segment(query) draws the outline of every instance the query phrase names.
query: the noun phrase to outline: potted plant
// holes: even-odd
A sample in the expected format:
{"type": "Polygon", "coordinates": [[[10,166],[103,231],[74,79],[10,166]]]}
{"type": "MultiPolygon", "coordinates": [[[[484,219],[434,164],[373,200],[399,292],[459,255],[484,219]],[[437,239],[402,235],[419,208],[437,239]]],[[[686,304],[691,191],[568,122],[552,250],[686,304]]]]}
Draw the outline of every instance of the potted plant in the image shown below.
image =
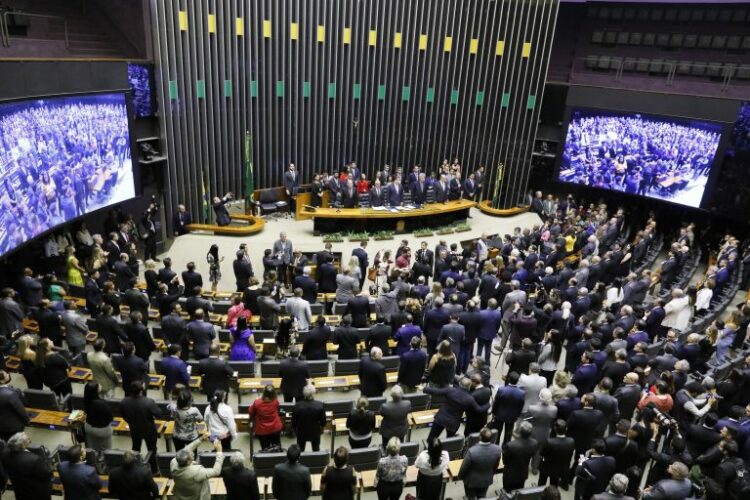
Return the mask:
{"type": "Polygon", "coordinates": [[[384,231],[379,231],[374,234],[373,236],[374,240],[378,241],[391,240],[395,237],[393,231],[382,230],[384,231]]]}
{"type": "Polygon", "coordinates": [[[449,226],[441,226],[443,227],[438,227],[435,232],[435,233],[439,235],[443,235],[452,234],[454,231],[453,227],[449,226]]]}
{"type": "Polygon", "coordinates": [[[420,238],[428,237],[433,236],[434,232],[430,229],[424,228],[420,229],[418,229],[413,232],[414,236],[420,238]]]}
{"type": "Polygon", "coordinates": [[[347,239],[350,241],[359,241],[368,240],[370,236],[367,232],[351,232],[347,235],[347,239]]]}
{"type": "Polygon", "coordinates": [[[344,238],[342,234],[337,232],[338,233],[333,233],[327,234],[323,236],[323,242],[326,243],[339,243],[344,242],[344,238]]]}
{"type": "Polygon", "coordinates": [[[465,223],[460,223],[454,226],[455,233],[456,232],[466,232],[471,230],[471,226],[467,223],[463,222],[465,223]]]}

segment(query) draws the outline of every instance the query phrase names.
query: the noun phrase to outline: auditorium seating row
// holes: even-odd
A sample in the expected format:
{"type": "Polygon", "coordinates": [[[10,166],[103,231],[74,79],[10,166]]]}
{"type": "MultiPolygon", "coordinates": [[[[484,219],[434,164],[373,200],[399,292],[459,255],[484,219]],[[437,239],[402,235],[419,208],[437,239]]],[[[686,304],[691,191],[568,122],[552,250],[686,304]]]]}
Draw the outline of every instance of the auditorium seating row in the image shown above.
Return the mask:
{"type": "Polygon", "coordinates": [[[633,272],[640,276],[643,271],[647,269],[651,269],[662,251],[664,244],[663,234],[657,232],[643,261],[633,272]]]}
{"type": "Polygon", "coordinates": [[[697,269],[700,264],[700,260],[703,252],[699,246],[691,250],[690,255],[680,271],[670,289],[664,289],[660,290],[659,296],[667,301],[670,296],[672,288],[679,288],[685,290],[690,283],[697,269]]]}
{"type": "Polygon", "coordinates": [[[586,15],[587,19],[617,23],[625,21],[632,22],[661,22],[686,24],[691,23],[739,23],[750,21],[750,10],[740,6],[728,7],[706,7],[701,5],[693,6],[686,5],[668,7],[657,5],[652,6],[644,5],[629,7],[591,4],[587,6],[586,15]]]}
{"type": "Polygon", "coordinates": [[[673,75],[704,77],[719,79],[725,79],[734,78],[740,80],[750,80],[750,64],[725,63],[719,62],[683,61],[659,58],[629,57],[602,55],[587,55],[584,59],[584,67],[588,70],[644,73],[644,74],[673,75]]]}
{"type": "Polygon", "coordinates": [[[616,31],[608,31],[596,30],[591,33],[591,44],[610,46],[631,46],[654,47],[673,49],[703,49],[737,51],[750,51],[750,35],[699,34],[693,33],[667,33],[616,31]]]}

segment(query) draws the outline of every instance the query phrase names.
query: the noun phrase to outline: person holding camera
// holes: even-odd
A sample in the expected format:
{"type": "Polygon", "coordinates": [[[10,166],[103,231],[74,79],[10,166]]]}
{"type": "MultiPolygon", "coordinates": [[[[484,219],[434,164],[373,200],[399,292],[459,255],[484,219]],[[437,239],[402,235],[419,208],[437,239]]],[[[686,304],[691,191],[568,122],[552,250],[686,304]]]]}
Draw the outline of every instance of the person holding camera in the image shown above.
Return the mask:
{"type": "Polygon", "coordinates": [[[156,199],[156,196],[152,196],[151,201],[148,208],[145,210],[140,222],[139,232],[141,238],[144,243],[144,261],[150,259],[156,262],[160,262],[156,255],[156,230],[154,222],[154,218],[158,212],[159,206],[156,199]]]}
{"type": "Polygon", "coordinates": [[[202,441],[209,440],[209,436],[205,433],[203,436],[195,440],[179,451],[170,463],[170,470],[174,481],[173,496],[174,500],[210,500],[211,494],[209,484],[209,478],[216,477],[221,474],[224,457],[221,439],[215,438],[212,442],[216,455],[214,466],[209,469],[193,461],[195,451],[200,445],[202,441]]]}

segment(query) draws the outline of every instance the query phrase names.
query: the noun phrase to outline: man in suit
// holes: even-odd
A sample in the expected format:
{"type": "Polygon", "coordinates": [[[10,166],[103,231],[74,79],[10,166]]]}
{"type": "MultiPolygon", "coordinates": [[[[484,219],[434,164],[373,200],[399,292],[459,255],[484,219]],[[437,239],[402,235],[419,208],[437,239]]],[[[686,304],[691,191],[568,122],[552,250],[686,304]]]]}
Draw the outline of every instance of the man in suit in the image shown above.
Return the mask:
{"type": "Polygon", "coordinates": [[[667,472],[670,477],[666,479],[663,479],[652,486],[645,488],[642,497],[643,500],[656,500],[678,498],[685,498],[689,497],[693,489],[692,483],[688,477],[689,469],[683,462],[674,462],[667,467],[667,472]]]}
{"type": "Polygon", "coordinates": [[[61,316],[62,325],[65,329],[65,336],[69,351],[74,358],[85,349],[86,342],[86,335],[90,332],[85,319],[77,310],[77,304],[73,301],[65,301],[64,305],[65,310],[61,316]]]}
{"type": "Polygon", "coordinates": [[[173,216],[173,227],[175,236],[183,235],[188,233],[187,225],[192,224],[192,217],[190,213],[186,209],[185,205],[179,204],[176,211],[173,216]]]}
{"type": "Polygon", "coordinates": [[[246,467],[244,455],[239,451],[233,451],[229,458],[229,465],[224,467],[221,474],[227,493],[226,500],[260,500],[260,495],[257,478],[255,471],[246,467]]]}
{"type": "Polygon", "coordinates": [[[585,394],[581,398],[582,408],[572,412],[567,421],[568,434],[574,439],[576,446],[576,456],[584,454],[590,448],[595,437],[595,431],[603,420],[604,416],[602,412],[594,407],[596,401],[594,394],[585,394]]]}
{"type": "Polygon", "coordinates": [[[106,343],[103,339],[99,338],[93,343],[94,350],[87,353],[87,359],[88,365],[92,372],[93,380],[99,384],[99,393],[102,398],[111,397],[113,394],[113,390],[118,386],[118,379],[113,366],[111,359],[104,351],[106,343]]]}
{"type": "Polygon", "coordinates": [[[464,328],[464,336],[461,342],[458,363],[458,369],[459,373],[465,373],[468,367],[474,352],[474,345],[478,336],[482,324],[482,320],[478,305],[472,298],[466,302],[466,310],[459,314],[459,322],[464,328]]]}
{"type": "Polygon", "coordinates": [[[332,293],[336,292],[337,286],[337,272],[336,268],[332,262],[328,261],[323,263],[318,262],[316,271],[318,287],[320,293],[332,293]]]}
{"type": "Polygon", "coordinates": [[[148,365],[143,359],[135,355],[135,347],[133,343],[128,341],[124,344],[122,356],[118,356],[114,358],[113,363],[116,370],[119,371],[122,381],[122,386],[126,393],[132,383],[137,382],[142,384],[147,381],[148,365]]]}
{"type": "Polygon", "coordinates": [[[144,326],[148,323],[148,312],[150,305],[150,301],[148,295],[137,288],[137,278],[131,278],[128,289],[122,294],[122,303],[130,308],[131,313],[137,311],[141,313],[144,326]]]}
{"type": "Polygon", "coordinates": [[[6,372],[0,369],[0,438],[7,442],[14,434],[22,432],[29,421],[29,418],[25,408],[22,393],[16,388],[11,385],[11,376],[6,372]]]}
{"type": "Polygon", "coordinates": [[[24,269],[20,285],[20,299],[26,309],[38,307],[44,295],[42,284],[40,280],[34,277],[32,269],[28,267],[24,269]]]}
{"type": "Polygon", "coordinates": [[[302,297],[303,292],[301,288],[295,288],[293,292],[293,296],[287,299],[286,304],[286,311],[292,320],[296,322],[296,327],[298,331],[308,331],[312,323],[312,315],[310,305],[310,303],[302,297]]]}
{"type": "Polygon", "coordinates": [[[338,304],[347,304],[351,298],[353,298],[356,294],[354,290],[359,288],[357,281],[351,274],[348,267],[342,270],[344,271],[336,275],[336,295],[335,299],[338,304]]]}
{"type": "Polygon", "coordinates": [[[113,268],[115,275],[115,282],[118,289],[123,292],[129,288],[132,279],[137,277],[128,263],[129,261],[129,255],[126,253],[121,253],[118,261],[114,263],[113,268]]]}
{"type": "Polygon", "coordinates": [[[606,447],[604,441],[600,439],[593,440],[591,449],[586,456],[579,459],[575,468],[576,473],[575,494],[575,499],[588,499],[599,493],[603,493],[615,472],[615,459],[610,456],[606,456],[606,447]]]}
{"type": "Polygon", "coordinates": [[[86,458],[86,448],[79,445],[72,446],[65,454],[67,461],[62,461],[58,466],[58,470],[66,498],[71,498],[86,500],[99,500],[101,497],[99,493],[102,483],[96,469],[85,462],[86,458]]]}
{"type": "Polygon", "coordinates": [[[503,443],[507,443],[511,438],[513,428],[522,411],[524,405],[525,391],[517,386],[519,379],[519,374],[515,372],[510,372],[506,378],[505,385],[498,388],[492,408],[493,419],[496,427],[499,433],[503,434],[503,443]]]}
{"type": "Polygon", "coordinates": [[[332,334],[330,329],[326,324],[325,316],[321,315],[317,319],[315,327],[310,330],[303,344],[302,355],[309,361],[328,359],[327,348],[327,343],[331,338],[332,334]]]}
{"type": "Polygon", "coordinates": [[[546,218],[542,197],[542,191],[536,191],[531,203],[531,211],[537,213],[540,217],[544,219],[546,218]]]}
{"type": "Polygon", "coordinates": [[[357,346],[360,340],[356,329],[351,324],[353,319],[348,315],[344,315],[342,319],[342,324],[333,331],[333,341],[338,347],[337,351],[339,359],[357,359],[357,346]]]}
{"type": "Polygon", "coordinates": [[[361,395],[368,398],[375,397],[382,397],[387,386],[385,369],[381,361],[383,354],[381,350],[377,347],[372,347],[369,357],[365,356],[361,360],[359,371],[360,389],[361,395]]]}
{"type": "Polygon", "coordinates": [[[449,187],[444,174],[441,174],[438,181],[433,186],[434,191],[435,195],[435,203],[446,203],[448,200],[448,195],[449,187]]]}
{"type": "Polygon", "coordinates": [[[477,338],[477,348],[476,355],[480,357],[484,351],[485,362],[489,365],[490,359],[492,342],[497,336],[501,326],[502,315],[498,307],[496,298],[490,298],[487,304],[487,309],[480,310],[480,326],[477,338]]]}
{"type": "Polygon", "coordinates": [[[364,291],[360,293],[358,288],[354,288],[353,291],[356,295],[350,299],[347,303],[344,315],[350,315],[352,318],[352,326],[356,328],[366,328],[369,324],[369,320],[371,311],[368,293],[364,291]]]}
{"type": "Polygon", "coordinates": [[[620,418],[631,419],[635,410],[637,405],[641,397],[641,387],[639,384],[639,376],[635,373],[631,372],[626,374],[623,380],[623,384],[618,387],[614,394],[614,398],[618,401],[618,407],[620,418]]]}
{"type": "Polygon", "coordinates": [[[131,450],[126,450],[123,454],[122,465],[109,471],[108,489],[111,495],[120,500],[155,500],[161,498],[159,494],[159,489],[150,472],[141,464],[139,455],[131,450]]]}
{"type": "Polygon", "coordinates": [[[179,291],[180,282],[176,272],[172,268],[172,259],[166,256],[162,262],[163,266],[157,273],[157,281],[166,285],[167,285],[169,293],[173,294],[179,291]]]}
{"type": "MultiPolygon", "coordinates": [[[[451,344],[451,349],[458,360],[462,341],[463,342],[465,335],[465,329],[463,325],[459,324],[459,315],[455,313],[450,314],[450,320],[448,324],[444,325],[441,330],[438,340],[440,342],[447,339],[451,344]]],[[[456,368],[456,372],[459,373],[460,368],[457,363],[456,368]]]]}
{"type": "Polygon", "coordinates": [[[425,278],[425,281],[431,277],[434,263],[434,254],[428,247],[428,243],[424,241],[420,243],[420,247],[415,254],[415,260],[413,266],[413,274],[418,277],[420,276],[425,278]]]}
{"type": "MultiPolygon", "coordinates": [[[[484,386],[482,373],[475,373],[470,376],[471,384],[471,395],[481,407],[489,403],[492,397],[492,388],[484,386]]],[[[488,415],[487,411],[481,412],[475,412],[471,410],[467,410],[466,415],[466,421],[464,431],[464,435],[472,434],[479,431],[486,426],[488,415]]]]}
{"type": "Polygon", "coordinates": [[[363,286],[365,280],[367,276],[367,271],[369,264],[369,258],[366,250],[367,244],[367,240],[360,241],[360,246],[356,248],[352,251],[352,255],[357,257],[359,263],[360,275],[360,290],[363,286]]]}
{"type": "Polygon", "coordinates": [[[309,266],[304,266],[301,275],[295,277],[294,282],[294,287],[302,289],[302,298],[312,304],[317,302],[318,284],[310,277],[311,269],[309,266]]]}
{"type": "Polygon", "coordinates": [[[156,430],[155,419],[160,417],[160,411],[154,401],[145,395],[143,381],[134,381],[126,388],[127,396],[121,401],[120,408],[122,417],[128,424],[132,441],[132,449],[140,453],[141,445],[145,441],[147,448],[151,453],[150,463],[152,472],[157,472],[156,459],[158,434],[156,430]]]}
{"type": "Polygon", "coordinates": [[[202,276],[197,272],[195,270],[195,263],[191,261],[187,263],[186,271],[183,271],[181,276],[183,284],[185,288],[185,296],[189,296],[194,293],[196,287],[202,288],[203,284],[202,276]]]}
{"type": "Polygon", "coordinates": [[[505,491],[509,493],[524,487],[528,474],[530,461],[537,451],[539,446],[537,441],[531,437],[533,430],[532,423],[523,420],[518,427],[519,437],[503,444],[502,451],[504,464],[503,479],[503,487],[505,491]]]}
{"type": "Polygon", "coordinates": [[[636,442],[629,439],[630,420],[626,419],[622,419],[617,422],[616,427],[616,432],[612,434],[605,439],[606,451],[607,455],[615,457],[616,465],[615,471],[624,474],[631,466],[635,465],[639,458],[639,451],[636,442]]]}
{"type": "Polygon", "coordinates": [[[515,372],[521,374],[527,374],[529,366],[537,357],[534,347],[533,341],[529,338],[524,338],[520,349],[513,350],[513,351],[506,355],[506,361],[509,365],[508,372],[515,372]]]}
{"type": "Polygon", "coordinates": [[[414,181],[410,186],[411,199],[412,203],[416,206],[420,206],[425,204],[426,200],[426,194],[427,190],[426,177],[424,173],[421,173],[414,181]]]}
{"type": "Polygon", "coordinates": [[[86,302],[85,308],[87,312],[91,317],[95,317],[99,314],[100,308],[103,302],[103,294],[99,284],[100,274],[99,270],[94,270],[86,274],[84,285],[84,294],[86,302]]]}
{"type": "Polygon", "coordinates": [[[291,162],[288,168],[284,175],[284,186],[286,195],[289,201],[291,214],[296,214],[296,201],[299,189],[300,183],[299,175],[294,164],[291,162]]]}
{"type": "Polygon", "coordinates": [[[307,363],[299,360],[300,350],[296,345],[290,348],[289,353],[289,357],[281,361],[279,365],[279,376],[281,379],[280,389],[284,396],[284,402],[299,401],[303,395],[303,390],[310,378],[310,372],[307,363]]]}
{"type": "Polygon", "coordinates": [[[372,207],[380,207],[384,206],[385,198],[384,194],[384,190],[379,179],[375,179],[374,184],[371,188],[369,193],[370,205],[372,207]]]}
{"type": "Polygon", "coordinates": [[[209,398],[218,390],[229,391],[229,382],[233,375],[233,371],[226,360],[219,357],[220,351],[219,345],[212,345],[210,349],[210,353],[209,357],[201,360],[197,365],[195,375],[200,375],[203,377],[202,382],[202,386],[204,393],[209,398]]]}
{"type": "Polygon", "coordinates": [[[245,252],[239,249],[236,253],[236,258],[233,262],[233,267],[236,283],[236,292],[243,292],[249,285],[250,278],[254,276],[252,266],[249,260],[245,259],[245,252]]]}
{"type": "Polygon", "coordinates": [[[374,347],[379,347],[383,353],[390,353],[389,341],[392,337],[393,333],[392,326],[385,324],[385,318],[381,313],[376,316],[376,324],[371,327],[365,340],[365,344],[368,351],[374,347]]]}
{"type": "Polygon", "coordinates": [[[387,196],[388,206],[393,207],[401,206],[403,201],[403,189],[401,185],[400,181],[397,177],[388,187],[387,192],[387,196]]]}
{"type": "Polygon", "coordinates": [[[198,360],[208,357],[211,344],[216,337],[216,333],[213,325],[204,320],[204,313],[202,309],[195,310],[194,320],[187,324],[186,329],[187,339],[193,343],[192,349],[194,358],[198,360]]]}
{"type": "Polygon", "coordinates": [[[96,318],[94,328],[98,334],[98,338],[102,339],[106,342],[105,351],[108,355],[122,352],[122,343],[128,340],[120,324],[113,315],[113,307],[109,304],[103,304],[100,315],[96,318]]]}
{"type": "Polygon", "coordinates": [[[320,445],[320,439],[326,424],[326,413],[323,403],[314,399],[315,391],[315,387],[311,385],[306,385],[302,391],[302,400],[296,401],[292,413],[292,428],[295,432],[299,448],[304,451],[307,442],[310,442],[313,451],[319,451],[320,445]]]}
{"type": "Polygon", "coordinates": [[[352,179],[348,179],[341,193],[342,207],[351,209],[356,207],[358,198],[357,192],[352,179]]]}
{"type": "Polygon", "coordinates": [[[272,249],[273,255],[278,262],[278,275],[281,282],[288,283],[290,278],[287,274],[287,269],[292,261],[293,247],[291,240],[289,241],[285,232],[281,232],[278,240],[275,241],[272,249]]]}
{"type": "Polygon", "coordinates": [[[183,350],[184,359],[187,359],[188,353],[187,333],[186,324],[180,314],[182,308],[180,304],[176,302],[171,305],[171,313],[165,316],[162,316],[161,323],[162,334],[168,345],[175,344],[180,345],[183,350]]]}
{"type": "MultiPolygon", "coordinates": [[[[165,394],[170,394],[177,383],[188,386],[190,381],[190,375],[188,371],[186,362],[181,357],[181,348],[179,344],[170,344],[167,350],[168,356],[163,358],[161,362],[161,372],[165,377],[165,383],[164,390],[165,394]]],[[[210,398],[213,392],[207,394],[210,398]]]]}
{"type": "Polygon", "coordinates": [[[299,446],[292,444],[287,451],[287,462],[275,465],[272,481],[272,492],[274,497],[280,499],[305,499],[309,497],[312,491],[311,478],[309,468],[299,463],[299,459],[301,452],[299,446]]]}
{"type": "Polygon", "coordinates": [[[195,319],[196,311],[200,309],[205,313],[213,311],[213,304],[209,300],[202,297],[202,289],[199,287],[195,287],[191,295],[185,300],[185,309],[191,319],[195,319]]]}
{"type": "Polygon", "coordinates": [[[591,500],[635,500],[633,497],[625,495],[628,489],[629,481],[627,476],[621,473],[617,473],[612,476],[606,491],[602,493],[593,496],[591,500]]]}
{"type": "Polygon", "coordinates": [[[438,343],[440,342],[441,333],[444,326],[448,324],[450,320],[450,314],[447,310],[443,308],[443,302],[442,298],[438,297],[433,301],[433,308],[427,310],[424,317],[424,331],[427,342],[427,347],[428,355],[432,356],[436,352],[438,343]]]}
{"type": "Polygon", "coordinates": [[[570,465],[575,449],[575,442],[573,438],[566,436],[567,429],[567,425],[565,421],[559,419],[554,422],[553,426],[554,436],[549,438],[542,446],[540,451],[541,463],[539,469],[539,479],[538,484],[542,486],[546,485],[548,479],[553,486],[559,486],[566,490],[570,482],[570,465]]]}
{"type": "Polygon", "coordinates": [[[456,434],[461,423],[464,413],[469,410],[476,412],[486,412],[489,408],[489,402],[483,405],[479,405],[469,392],[471,389],[471,380],[463,377],[459,383],[460,387],[447,387],[443,388],[429,387],[424,387],[424,393],[440,395],[446,397],[444,402],[435,416],[433,425],[428,436],[428,442],[440,436],[443,430],[446,430],[447,436],[451,437],[456,434]]]}
{"type": "Polygon", "coordinates": [[[173,493],[176,498],[203,500],[210,500],[211,496],[209,478],[217,477],[221,474],[224,456],[220,438],[213,441],[213,446],[216,454],[213,468],[206,468],[194,461],[195,454],[202,441],[208,440],[208,436],[204,435],[178,451],[175,457],[170,461],[170,469],[174,483],[173,493]]]}
{"type": "Polygon", "coordinates": [[[2,464],[13,487],[15,498],[19,500],[50,500],[52,491],[52,472],[49,468],[46,460],[39,455],[31,452],[27,449],[30,444],[30,439],[26,433],[19,431],[11,436],[8,440],[2,455],[2,464]]]}
{"type": "Polygon", "coordinates": [[[427,363],[427,354],[421,350],[421,337],[413,337],[411,340],[411,349],[401,354],[400,359],[397,383],[407,392],[414,392],[416,388],[422,381],[427,363]]]}
{"type": "Polygon", "coordinates": [[[411,411],[411,402],[403,399],[403,390],[398,384],[391,389],[390,394],[391,399],[382,404],[380,412],[382,419],[380,428],[380,432],[382,439],[382,445],[385,449],[387,442],[393,437],[397,437],[402,443],[409,429],[408,416],[411,411]]]}
{"type": "Polygon", "coordinates": [[[271,295],[271,291],[267,286],[263,286],[261,289],[260,295],[257,300],[260,319],[260,325],[262,329],[277,330],[279,323],[279,317],[281,310],[280,306],[271,295]]]}
{"type": "Polygon", "coordinates": [[[487,491],[494,481],[494,476],[499,466],[501,457],[501,450],[499,446],[491,442],[492,436],[491,430],[485,427],[480,432],[480,441],[466,452],[458,474],[458,479],[463,481],[466,497],[472,500],[486,497],[487,491]]]}
{"type": "Polygon", "coordinates": [[[475,177],[474,173],[469,173],[468,177],[463,181],[462,190],[464,199],[474,201],[477,193],[476,186],[475,177]]]}
{"type": "Polygon", "coordinates": [[[109,270],[113,270],[114,264],[118,261],[123,250],[120,245],[120,238],[118,232],[110,232],[108,236],[108,241],[104,244],[103,249],[107,255],[107,266],[109,270]]]}

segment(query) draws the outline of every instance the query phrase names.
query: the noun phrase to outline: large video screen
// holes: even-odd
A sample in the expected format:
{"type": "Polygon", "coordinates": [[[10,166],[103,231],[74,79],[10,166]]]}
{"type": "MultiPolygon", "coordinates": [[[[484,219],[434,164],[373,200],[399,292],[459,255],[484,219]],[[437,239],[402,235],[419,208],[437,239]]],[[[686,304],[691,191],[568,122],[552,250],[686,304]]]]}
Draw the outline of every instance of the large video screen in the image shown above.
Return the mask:
{"type": "Polygon", "coordinates": [[[128,63],[128,78],[130,85],[132,97],[133,108],[135,112],[135,116],[139,118],[153,116],[155,113],[155,106],[152,89],[153,68],[150,64],[128,63]]]}
{"type": "Polygon", "coordinates": [[[560,181],[664,200],[696,208],[700,206],[721,138],[723,125],[715,122],[633,113],[574,108],[571,113],[558,176],[560,181]]]}
{"type": "Polygon", "coordinates": [[[0,255],[5,254],[22,244],[54,227],[103,207],[135,197],[135,188],[125,93],[109,93],[92,95],[58,97],[0,103],[0,221],[0,255]]]}
{"type": "Polygon", "coordinates": [[[750,151],[750,101],[742,103],[735,123],[732,130],[732,136],[730,146],[733,149],[740,151],[750,151]]]}

